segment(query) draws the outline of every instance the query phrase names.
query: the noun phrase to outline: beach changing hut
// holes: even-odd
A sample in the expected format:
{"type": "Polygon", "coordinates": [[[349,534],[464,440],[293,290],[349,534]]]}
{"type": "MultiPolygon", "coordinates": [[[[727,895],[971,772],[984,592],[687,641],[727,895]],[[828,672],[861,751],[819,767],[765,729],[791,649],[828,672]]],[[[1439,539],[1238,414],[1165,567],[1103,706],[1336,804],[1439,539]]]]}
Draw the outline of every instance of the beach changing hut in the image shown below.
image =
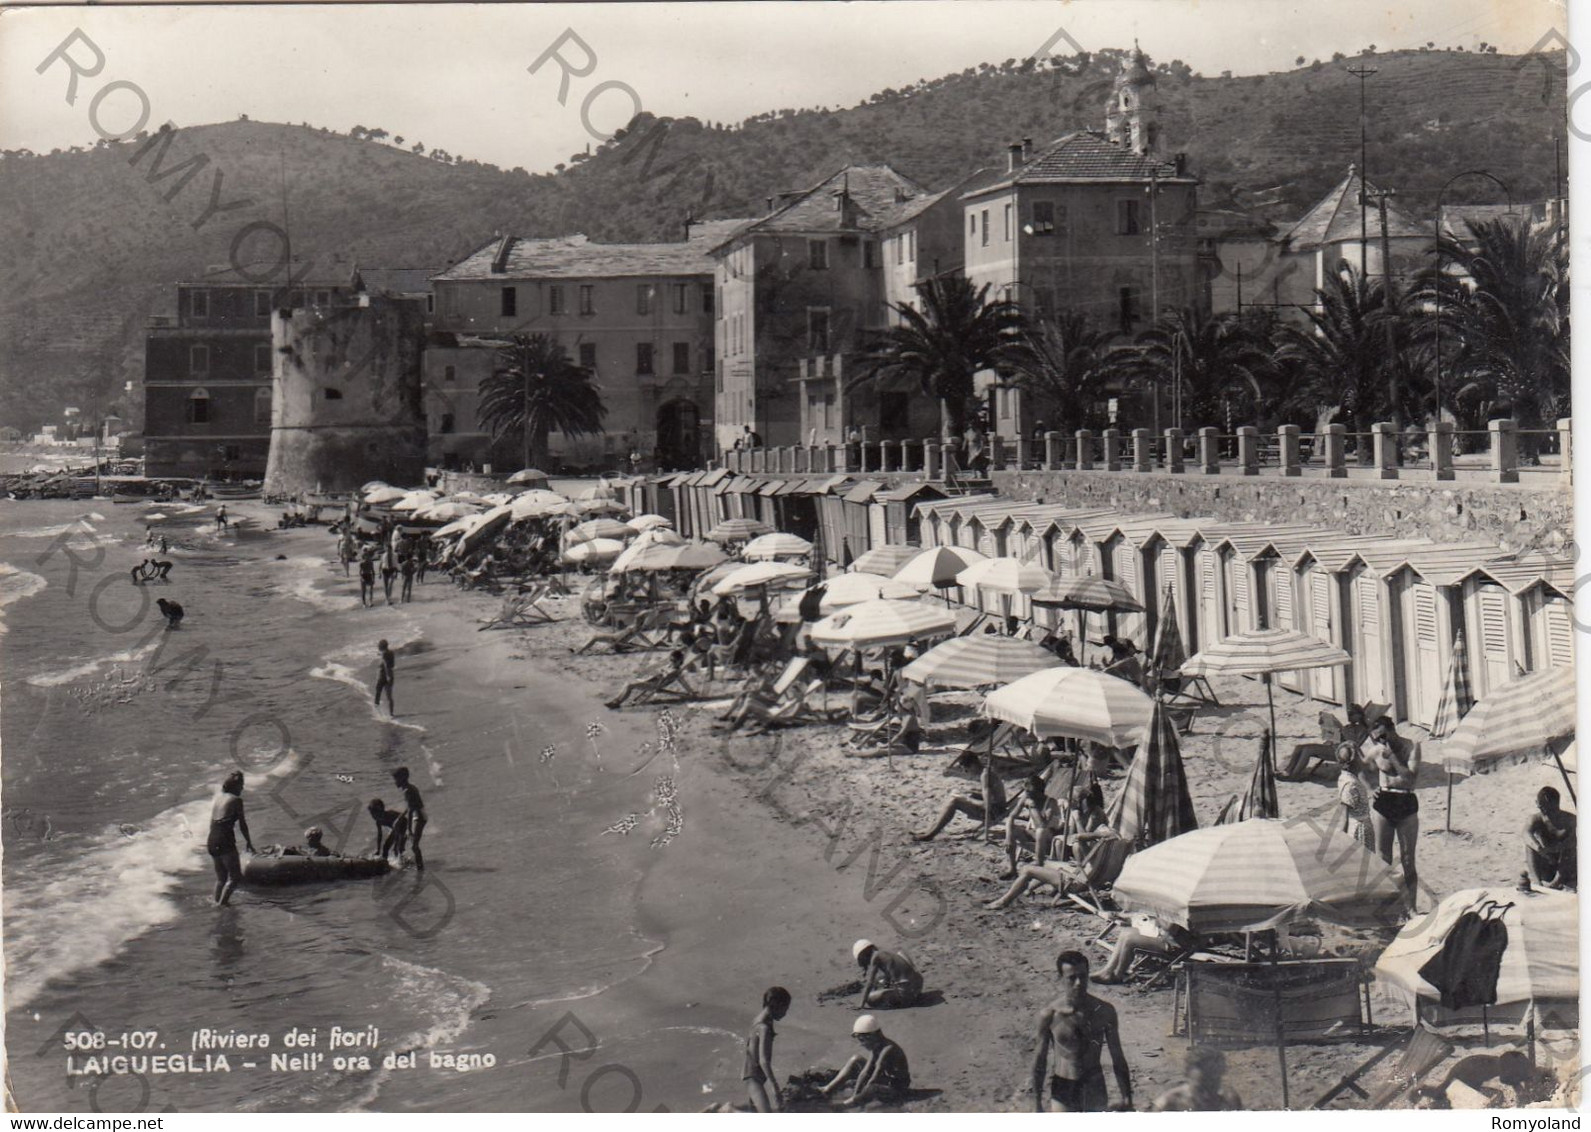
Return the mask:
{"type": "MultiPolygon", "coordinates": [[[[1575,564],[1572,558],[1531,555],[1489,561],[1464,580],[1467,631],[1484,652],[1486,641],[1475,630],[1489,628],[1496,644],[1499,603],[1504,615],[1511,660],[1527,673],[1573,665],[1575,564]],[[1499,587],[1507,597],[1499,602],[1499,587]]],[[[1485,689],[1497,686],[1487,671],[1485,689]]],[[[1477,673],[1476,695],[1484,694],[1477,673]]],[[[1470,649],[1472,665],[1476,649],[1470,649]]]]}
{"type": "Polygon", "coordinates": [[[921,545],[921,531],[922,521],[917,510],[919,503],[944,499],[946,494],[935,485],[924,482],[899,485],[876,494],[874,502],[883,508],[885,541],[893,545],[921,545]]]}

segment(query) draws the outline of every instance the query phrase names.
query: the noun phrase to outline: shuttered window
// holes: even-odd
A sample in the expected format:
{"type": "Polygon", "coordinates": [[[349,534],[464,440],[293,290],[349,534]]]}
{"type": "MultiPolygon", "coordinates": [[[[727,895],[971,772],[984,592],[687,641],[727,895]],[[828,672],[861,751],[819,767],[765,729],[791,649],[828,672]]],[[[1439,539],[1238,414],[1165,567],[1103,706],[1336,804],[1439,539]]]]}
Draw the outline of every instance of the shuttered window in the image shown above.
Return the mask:
{"type": "Polygon", "coordinates": [[[1174,598],[1180,603],[1185,603],[1185,598],[1182,589],[1177,549],[1168,546],[1161,549],[1159,557],[1159,587],[1163,593],[1167,586],[1171,588],[1174,598]]]}
{"type": "Polygon", "coordinates": [[[1435,594],[1429,587],[1420,586],[1413,589],[1414,607],[1414,627],[1416,640],[1419,645],[1429,645],[1434,647],[1437,641],[1437,624],[1435,594]]]}
{"type": "Polygon", "coordinates": [[[1365,629],[1373,631],[1379,628],[1379,608],[1376,580],[1369,577],[1360,577],[1355,583],[1358,593],[1360,619],[1365,629]]]}
{"type": "Polygon", "coordinates": [[[1498,587],[1487,586],[1480,589],[1478,596],[1479,622],[1482,651],[1488,657],[1506,657],[1508,652],[1508,641],[1506,599],[1504,592],[1498,587]]]}
{"type": "Polygon", "coordinates": [[[1232,618],[1232,632],[1240,632],[1250,624],[1249,609],[1249,588],[1246,565],[1240,562],[1233,561],[1230,566],[1232,618]]]}
{"type": "Polygon", "coordinates": [[[1573,624],[1569,603],[1561,599],[1551,599],[1543,603],[1542,615],[1545,625],[1547,664],[1552,667],[1567,667],[1573,665],[1573,624]]]}
{"type": "Polygon", "coordinates": [[[1312,634],[1323,640],[1332,640],[1331,625],[1330,579],[1323,573],[1317,570],[1308,575],[1311,626],[1312,634]]]}
{"type": "Polygon", "coordinates": [[[1275,627],[1286,629],[1296,628],[1292,587],[1292,572],[1278,564],[1272,567],[1275,580],[1275,627]]]}

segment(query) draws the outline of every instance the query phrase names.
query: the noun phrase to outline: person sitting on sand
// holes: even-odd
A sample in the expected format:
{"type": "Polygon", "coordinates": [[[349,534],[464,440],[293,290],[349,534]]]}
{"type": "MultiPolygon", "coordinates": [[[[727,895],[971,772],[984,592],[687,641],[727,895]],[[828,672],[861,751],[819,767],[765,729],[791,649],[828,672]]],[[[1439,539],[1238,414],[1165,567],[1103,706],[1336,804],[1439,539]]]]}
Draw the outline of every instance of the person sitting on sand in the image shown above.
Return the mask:
{"type": "Polygon", "coordinates": [[[743,1079],[746,1083],[752,1109],[757,1112],[783,1112],[783,1102],[778,1080],[772,1066],[772,1052],[776,1034],[773,1024],[786,1016],[792,1001],[791,993],[783,987],[776,986],[766,989],[762,999],[762,1009],[754,1020],[751,1031],[746,1040],[743,1079]]]}
{"type": "Polygon", "coordinates": [[[686,696],[694,697],[695,693],[686,680],[683,672],[686,656],[684,650],[676,649],[671,652],[665,665],[630,682],[614,697],[606,701],[606,706],[615,710],[621,708],[630,696],[644,692],[650,695],[655,695],[666,690],[676,690],[686,696]]]}
{"type": "Polygon", "coordinates": [[[1516,1049],[1494,1054],[1473,1054],[1458,1060],[1439,1084],[1423,1085],[1412,1091],[1417,1107],[1447,1109],[1452,1107],[1448,1092],[1455,1082],[1477,1092],[1489,1102],[1487,1107],[1519,1107],[1534,1100],[1542,1077],[1532,1065],[1526,1053],[1516,1049]],[[1488,1084],[1495,1081],[1498,1087],[1488,1084]]]}
{"type": "Polygon", "coordinates": [[[331,849],[323,844],[323,830],[317,826],[312,826],[304,831],[304,845],[286,847],[281,850],[281,856],[328,857],[338,856],[331,849]]]}
{"type": "Polygon", "coordinates": [[[398,767],[391,773],[395,784],[402,794],[405,805],[404,819],[407,823],[407,830],[410,847],[413,853],[417,869],[423,871],[424,867],[420,844],[428,820],[423,799],[419,790],[410,780],[410,770],[406,767],[398,767]]]}
{"type": "Polygon", "coordinates": [[[921,751],[923,730],[915,704],[897,702],[897,709],[878,724],[864,729],[859,733],[874,740],[861,743],[845,753],[851,757],[867,758],[907,756],[921,751]]]}
{"type": "Polygon", "coordinates": [[[968,795],[954,794],[945,802],[933,825],[928,830],[912,833],[911,838],[916,841],[932,840],[951,823],[958,814],[984,825],[991,825],[1004,819],[1010,807],[1002,775],[996,769],[992,753],[984,758],[980,776],[981,789],[968,795]]]}
{"type": "Polygon", "coordinates": [[[1536,882],[1546,887],[1575,890],[1577,886],[1577,817],[1560,808],[1560,794],[1554,787],[1544,786],[1537,792],[1536,811],[1531,817],[1525,833],[1528,868],[1536,882]]]}
{"type": "Polygon", "coordinates": [[[1130,1109],[1132,1100],[1131,1074],[1122,1048],[1116,1009],[1088,992],[1089,960],[1083,952],[1068,949],[1057,956],[1056,965],[1061,991],[1041,1012],[1032,1071],[1036,1111],[1049,1111],[1072,1112],[1100,1112],[1108,1110],[1108,1094],[1101,1057],[1108,1048],[1122,1105],[1130,1109]]]}
{"type": "Polygon", "coordinates": [[[183,608],[179,603],[165,599],[157,599],[157,605],[166,621],[167,630],[176,630],[180,628],[185,612],[183,608]]]}
{"type": "Polygon", "coordinates": [[[1110,848],[1107,842],[1119,840],[1115,831],[1106,826],[1091,833],[1074,835],[1073,841],[1092,841],[1096,843],[1074,863],[1055,862],[1047,865],[1024,865],[1019,868],[1012,884],[1001,897],[985,903],[986,908],[997,909],[1007,907],[1033,886],[1041,884],[1050,886],[1063,893],[1068,887],[1088,884],[1105,860],[1098,855],[1110,848]]]}
{"type": "Polygon", "coordinates": [[[712,725],[717,730],[733,730],[744,724],[759,708],[765,714],[777,703],[778,697],[773,690],[781,673],[781,666],[770,663],[748,674],[742,683],[741,689],[728,708],[712,725]]]}
{"type": "Polygon", "coordinates": [[[1046,782],[1042,775],[1034,774],[1026,779],[1023,795],[1007,812],[1004,838],[1008,869],[1000,875],[1003,880],[1017,876],[1017,855],[1020,847],[1025,846],[1033,851],[1036,864],[1044,865],[1052,840],[1065,829],[1065,818],[1059,801],[1048,794],[1046,782]]]}
{"type": "Polygon", "coordinates": [[[910,958],[903,953],[886,951],[869,940],[861,939],[853,943],[853,958],[865,972],[858,1008],[905,1008],[914,1005],[922,994],[924,979],[910,958]]]}
{"type": "Polygon", "coordinates": [[[1195,942],[1195,937],[1174,923],[1163,927],[1150,916],[1133,917],[1129,926],[1124,927],[1114,944],[1105,966],[1092,980],[1097,983],[1112,984],[1125,982],[1130,969],[1138,954],[1171,955],[1195,942]]]}
{"type": "Polygon", "coordinates": [[[1184,1111],[1237,1111],[1244,1107],[1236,1091],[1222,1081],[1226,1066],[1224,1054],[1218,1049],[1208,1046],[1189,1046],[1184,1063],[1186,1080],[1161,1094],[1150,1106],[1151,1112],[1184,1111]]]}
{"type": "Polygon", "coordinates": [[[378,798],[370,801],[367,808],[376,825],[376,840],[374,854],[386,859],[395,849],[400,861],[408,835],[408,818],[404,812],[386,808],[382,800],[378,798]]]}
{"type": "Polygon", "coordinates": [[[856,1083],[849,1097],[840,1103],[845,1107],[859,1107],[868,1103],[897,1104],[906,1099],[911,1079],[907,1058],[900,1046],[885,1036],[876,1018],[868,1013],[857,1018],[853,1025],[852,1034],[865,1051],[850,1058],[831,1081],[820,1089],[821,1096],[829,1097],[854,1077],[856,1083]]]}

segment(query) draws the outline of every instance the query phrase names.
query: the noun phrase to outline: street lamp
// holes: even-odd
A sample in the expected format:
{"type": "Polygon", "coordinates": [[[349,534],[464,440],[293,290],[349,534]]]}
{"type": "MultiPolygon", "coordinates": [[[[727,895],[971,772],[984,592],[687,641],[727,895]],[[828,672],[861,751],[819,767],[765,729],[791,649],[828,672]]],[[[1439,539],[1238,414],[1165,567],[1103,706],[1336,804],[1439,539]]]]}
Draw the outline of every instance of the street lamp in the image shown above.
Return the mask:
{"type": "Polygon", "coordinates": [[[1486,170],[1463,170],[1449,178],[1437,192],[1435,206],[1435,222],[1433,248],[1436,269],[1433,279],[1435,298],[1434,366],[1435,420],[1441,422],[1442,404],[1441,312],[1443,274],[1440,242],[1442,234],[1442,198],[1449,187],[1458,179],[1468,176],[1479,176],[1487,178],[1504,190],[1511,213],[1513,208],[1511,189],[1503,180],[1486,170]]]}

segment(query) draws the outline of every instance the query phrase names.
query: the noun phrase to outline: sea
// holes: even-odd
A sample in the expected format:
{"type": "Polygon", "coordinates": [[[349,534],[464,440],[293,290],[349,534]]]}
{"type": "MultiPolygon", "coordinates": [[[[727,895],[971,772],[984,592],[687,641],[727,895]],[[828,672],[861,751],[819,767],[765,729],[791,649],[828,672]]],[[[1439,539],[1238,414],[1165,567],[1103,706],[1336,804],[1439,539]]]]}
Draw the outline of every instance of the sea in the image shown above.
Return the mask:
{"type": "Polygon", "coordinates": [[[91,501],[0,501],[0,705],[6,1039],[13,1103],[25,1111],[566,1110],[631,1104],[621,1074],[581,1098],[546,1062],[618,1011],[624,1028],[603,1033],[603,1056],[647,1077],[646,1109],[690,1107],[700,1088],[665,1069],[681,1060],[720,1062],[735,1036],[709,1027],[682,1032],[635,982],[668,944],[667,928],[642,922],[636,895],[659,852],[623,826],[627,814],[643,835],[660,827],[657,776],[625,769],[634,757],[667,754],[668,736],[639,713],[594,724],[591,694],[572,695],[566,674],[521,658],[510,703],[490,688],[427,683],[442,663],[477,645],[474,623],[428,637],[422,613],[457,592],[440,579],[424,585],[417,605],[363,610],[335,558],[333,541],[295,540],[290,554],[264,530],[217,534],[209,505],[91,501]],[[373,796],[397,804],[390,770],[407,765],[428,803],[424,872],[410,866],[373,881],[242,891],[226,909],[211,905],[215,873],[203,848],[211,799],[228,771],[245,771],[247,817],[256,846],[295,843],[312,823],[342,852],[368,853],[376,834],[364,807],[373,796]],[[398,651],[398,718],[373,708],[367,690],[379,636],[398,651]],[[169,539],[170,584],[131,583],[149,529],[169,539]],[[188,612],[180,632],[165,633],[155,598],[175,598],[188,612]],[[180,1053],[210,1072],[170,1071],[180,1053]],[[272,1056],[324,1055],[272,1070],[272,1056]],[[557,1042],[536,1041],[562,1020],[557,1042]]]}

